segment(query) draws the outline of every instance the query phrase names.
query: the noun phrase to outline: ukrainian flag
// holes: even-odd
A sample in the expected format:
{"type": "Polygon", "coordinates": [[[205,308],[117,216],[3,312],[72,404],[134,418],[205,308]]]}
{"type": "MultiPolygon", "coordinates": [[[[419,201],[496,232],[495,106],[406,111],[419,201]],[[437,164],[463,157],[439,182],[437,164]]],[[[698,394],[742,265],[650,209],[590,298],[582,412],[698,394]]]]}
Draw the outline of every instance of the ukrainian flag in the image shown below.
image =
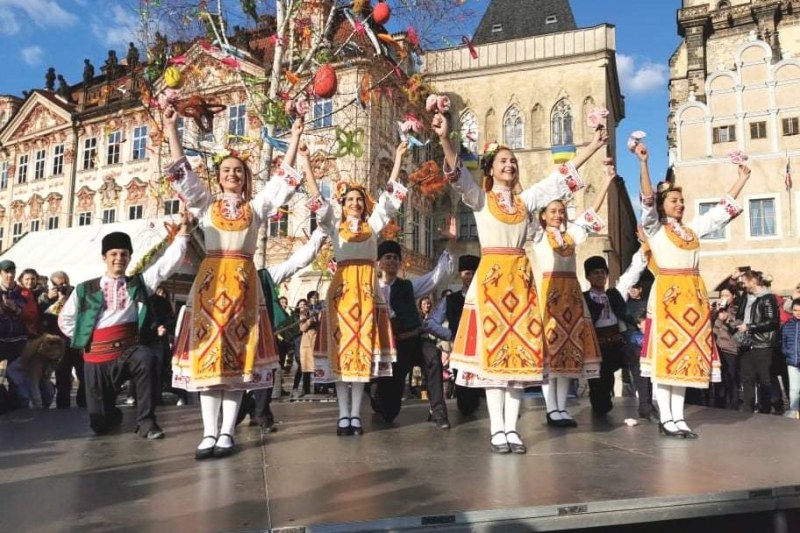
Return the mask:
{"type": "Polygon", "coordinates": [[[575,157],[576,153],[576,149],[574,145],[561,145],[559,146],[554,146],[550,149],[552,154],[554,163],[561,164],[571,160],[575,157]]]}

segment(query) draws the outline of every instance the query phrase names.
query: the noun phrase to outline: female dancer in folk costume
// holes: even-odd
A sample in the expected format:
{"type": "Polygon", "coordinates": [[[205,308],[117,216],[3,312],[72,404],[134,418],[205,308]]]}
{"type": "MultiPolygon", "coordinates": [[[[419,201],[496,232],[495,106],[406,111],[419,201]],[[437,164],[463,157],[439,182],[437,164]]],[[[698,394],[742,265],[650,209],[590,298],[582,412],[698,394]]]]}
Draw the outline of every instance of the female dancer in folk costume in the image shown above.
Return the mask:
{"type": "Polygon", "coordinates": [[[589,233],[601,231],[606,225],[597,213],[605,200],[608,189],[616,177],[616,172],[612,161],[606,160],[603,167],[605,179],[592,207],[576,217],[574,224],[568,221],[565,202],[559,199],[551,201],[539,214],[540,227],[535,232],[532,246],[535,280],[540,289],[539,294],[546,347],[544,368],[548,383],[542,385],[547,411],[547,424],[560,427],[578,427],[576,423],[566,410],[566,403],[570,380],[582,376],[588,379],[593,379],[599,376],[601,356],[591,317],[585,303],[576,272],[576,247],[586,241],[589,233]]]}
{"type": "Polygon", "coordinates": [[[640,161],[641,182],[642,224],[648,237],[655,279],[648,303],[649,326],[642,352],[642,375],[650,377],[660,413],[660,432],[669,437],[698,438],[686,423],[684,416],[685,387],[708,388],[710,380],[718,382],[720,378],[720,363],[712,332],[711,313],[706,288],[699,273],[699,238],[720,229],[741,213],[741,209],[735,201],[749,178],[751,170],[745,165],[738,166],[738,178],[726,196],[720,200],[719,204],[687,225],[683,225],[684,203],[682,189],[669,181],[661,182],[654,192],[652,187],[648,167],[648,150],[644,144],[638,143],[633,150],[640,161]]]}
{"type": "Polygon", "coordinates": [[[526,453],[526,449],[516,429],[522,390],[527,383],[541,380],[543,375],[543,329],[536,288],[529,261],[523,248],[527,235],[529,215],[544,207],[551,201],[575,192],[584,186],[576,169],[606,142],[607,134],[603,128],[598,129],[588,151],[579,155],[574,161],[560,166],[553,174],[519,194],[514,191],[519,182],[519,170],[515,154],[507,147],[490,147],[482,161],[484,188],[479,187],[467,170],[460,166],[456,152],[449,139],[449,128],[444,115],[436,114],[431,125],[439,137],[445,153],[445,171],[455,189],[461,193],[462,201],[474,211],[481,248],[481,260],[467,294],[451,357],[451,366],[459,369],[458,384],[485,388],[491,428],[491,450],[496,453],[526,453]]]}
{"type": "Polygon", "coordinates": [[[319,222],[326,230],[332,242],[336,261],[336,271],[327,294],[327,306],[321,318],[315,353],[315,380],[322,383],[335,382],[339,408],[337,435],[363,435],[360,411],[365,384],[373,377],[391,376],[391,364],[396,358],[388,305],[380,288],[376,268],[378,235],[401,206],[407,192],[406,188],[395,181],[399,174],[403,156],[409,148],[404,140],[396,149],[394,164],[386,190],[375,205],[362,185],[337,183],[337,196],[342,206],[341,219],[337,222],[329,204],[323,203],[317,213],[319,222]]]}
{"type": "Polygon", "coordinates": [[[176,387],[199,392],[205,434],[195,452],[198,459],[231,455],[234,446],[233,433],[243,390],[270,388],[273,384],[273,370],[278,364],[278,356],[268,313],[253,258],[257,243],[258,229],[267,217],[272,215],[291,197],[299,183],[299,177],[291,168],[303,129],[302,119],[297,119],[292,128],[292,139],[282,167],[253,199],[252,173],[241,158],[230,156],[220,161],[217,178],[222,194],[214,197],[188,165],[177,131],[175,110],[169,107],[163,115],[173,161],[167,172],[173,187],[203,228],[207,254],[200,264],[179,324],[173,362],[173,382],[176,387]],[[217,426],[221,407],[222,413],[221,429],[217,426]]]}

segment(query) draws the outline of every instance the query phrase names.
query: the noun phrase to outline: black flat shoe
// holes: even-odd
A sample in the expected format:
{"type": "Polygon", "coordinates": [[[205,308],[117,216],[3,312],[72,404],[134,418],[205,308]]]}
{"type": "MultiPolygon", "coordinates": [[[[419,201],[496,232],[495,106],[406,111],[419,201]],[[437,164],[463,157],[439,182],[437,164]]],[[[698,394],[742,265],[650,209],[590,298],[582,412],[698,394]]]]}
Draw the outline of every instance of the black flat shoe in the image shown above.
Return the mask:
{"type": "Polygon", "coordinates": [[[352,424],[353,419],[354,420],[358,420],[360,425],[361,423],[361,419],[358,417],[354,417],[350,418],[350,425],[351,435],[358,436],[363,435],[364,431],[363,432],[363,427],[361,425],[356,426],[352,424]]]}
{"type": "MultiPolygon", "coordinates": [[[[692,440],[697,439],[699,438],[698,434],[690,430],[686,430],[678,429],[681,433],[683,433],[684,438],[692,440]]],[[[685,420],[678,420],[674,423],[684,422],[685,424],[685,420]]]]}
{"type": "MultiPolygon", "coordinates": [[[[524,454],[528,451],[525,445],[521,443],[508,442],[508,445],[511,452],[515,454],[524,454]]],[[[506,436],[513,434],[517,436],[521,440],[521,436],[516,431],[506,432],[506,436]]]]}
{"type": "Polygon", "coordinates": [[[228,457],[233,454],[235,445],[234,439],[232,435],[225,433],[221,433],[219,437],[226,436],[231,439],[231,446],[226,447],[222,447],[215,445],[213,449],[213,457],[218,458],[228,457]]]}
{"type": "Polygon", "coordinates": [[[341,417],[337,422],[337,436],[348,436],[353,434],[351,425],[350,424],[350,418],[346,417],[341,417]],[[341,426],[341,422],[345,419],[349,424],[346,426],[341,426]]]}
{"type": "Polygon", "coordinates": [[[507,454],[511,452],[511,448],[507,442],[500,444],[493,444],[491,441],[495,436],[501,434],[505,435],[504,431],[499,431],[492,435],[490,439],[490,449],[492,453],[503,454],[507,454]]]}
{"type": "Polygon", "coordinates": [[[440,429],[447,430],[451,427],[447,416],[441,417],[434,417],[432,413],[429,413],[428,421],[433,423],[440,429]]]}
{"type": "MultiPolygon", "coordinates": [[[[666,429],[663,423],[659,423],[659,433],[665,436],[669,437],[682,438],[686,437],[683,432],[679,430],[671,431],[666,429]]],[[[670,420],[666,422],[671,422],[670,420]]]]}
{"type": "MultiPolygon", "coordinates": [[[[563,425],[563,427],[571,427],[573,428],[578,426],[577,422],[574,419],[570,418],[564,418],[562,419],[563,425]]],[[[568,413],[565,411],[561,410],[558,412],[563,413],[568,413]]]]}
{"type": "MultiPolygon", "coordinates": [[[[199,448],[195,450],[195,460],[202,460],[210,458],[213,456],[215,446],[211,446],[211,447],[200,449],[199,448]]],[[[203,440],[208,439],[214,439],[216,445],[217,437],[211,435],[203,436],[203,440]]]]}
{"type": "Polygon", "coordinates": [[[566,421],[562,420],[555,420],[551,418],[551,413],[557,413],[560,411],[554,410],[546,413],[547,423],[548,426],[557,427],[568,427],[568,424],[565,424],[566,421]]]}

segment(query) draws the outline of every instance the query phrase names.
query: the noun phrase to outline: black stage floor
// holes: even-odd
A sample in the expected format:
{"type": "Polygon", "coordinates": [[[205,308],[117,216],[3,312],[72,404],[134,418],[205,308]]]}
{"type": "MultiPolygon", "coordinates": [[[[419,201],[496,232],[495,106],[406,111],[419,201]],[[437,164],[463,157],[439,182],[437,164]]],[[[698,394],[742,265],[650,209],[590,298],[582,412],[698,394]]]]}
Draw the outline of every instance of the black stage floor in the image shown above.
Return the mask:
{"type": "Polygon", "coordinates": [[[723,526],[729,531],[777,531],[798,531],[797,512],[800,506],[800,423],[781,417],[690,407],[687,416],[700,437],[696,442],[660,437],[654,424],[627,427],[622,421],[636,412],[630,400],[620,401],[607,419],[594,419],[585,400],[571,408],[580,424],[575,430],[546,428],[542,408],[528,398],[518,427],[530,450],[525,456],[500,456],[489,453],[487,416],[484,409],[471,421],[452,414],[453,429],[445,432],[426,423],[427,407],[419,401],[407,403],[395,425],[382,425],[368,413],[364,418],[366,433],[360,437],[335,436],[336,404],[313,402],[275,404],[280,431],[262,435],[259,429],[240,426],[237,432],[238,454],[227,459],[196,462],[192,454],[202,432],[197,407],[170,407],[160,410],[160,421],[167,433],[166,440],[151,442],[136,439],[132,433],[133,408],[125,408],[125,432],[101,438],[91,436],[81,409],[17,412],[0,417],[0,532],[102,531],[173,532],[260,531],[372,531],[376,530],[473,531],[548,531],[602,526],[599,531],[714,531],[723,526]]]}

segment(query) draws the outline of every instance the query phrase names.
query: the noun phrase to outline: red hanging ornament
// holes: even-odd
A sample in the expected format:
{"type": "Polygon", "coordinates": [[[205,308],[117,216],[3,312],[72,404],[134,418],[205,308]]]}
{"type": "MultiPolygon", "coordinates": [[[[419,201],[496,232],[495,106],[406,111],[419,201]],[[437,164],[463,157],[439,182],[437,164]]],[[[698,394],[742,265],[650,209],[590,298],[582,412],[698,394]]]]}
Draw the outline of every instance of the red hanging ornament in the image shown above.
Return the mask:
{"type": "Polygon", "coordinates": [[[374,8],[372,12],[372,16],[374,21],[378,24],[384,25],[389,21],[391,13],[391,8],[387,3],[380,1],[374,8]]]}
{"type": "Polygon", "coordinates": [[[330,98],[336,93],[337,85],[337,77],[335,69],[331,65],[325,64],[318,69],[314,77],[313,88],[314,95],[320,98],[330,98]]]}

